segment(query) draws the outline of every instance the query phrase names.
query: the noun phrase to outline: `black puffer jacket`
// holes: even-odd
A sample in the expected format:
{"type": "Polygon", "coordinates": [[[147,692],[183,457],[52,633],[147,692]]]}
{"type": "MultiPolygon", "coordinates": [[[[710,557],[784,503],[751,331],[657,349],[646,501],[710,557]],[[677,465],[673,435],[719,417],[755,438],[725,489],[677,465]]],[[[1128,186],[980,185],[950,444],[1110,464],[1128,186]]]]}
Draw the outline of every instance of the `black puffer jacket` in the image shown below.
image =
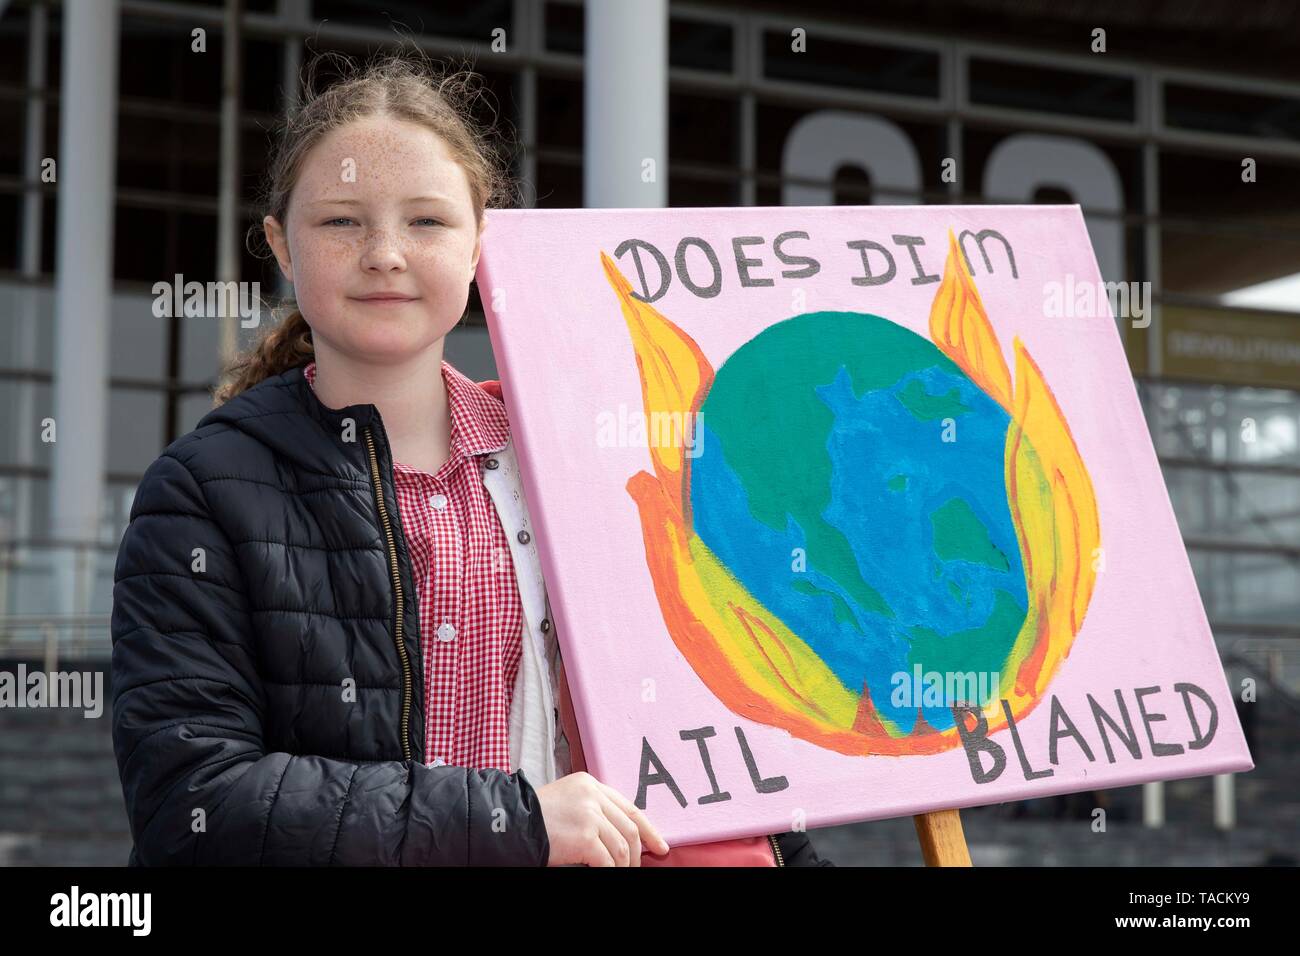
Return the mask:
{"type": "MultiPolygon", "coordinates": [[[[172,443],[144,473],[117,558],[112,614],[113,740],[133,837],[132,865],[189,864],[355,865],[546,865],[550,847],[536,793],[522,772],[424,765],[424,703],[416,590],[396,504],[389,444],[375,405],[326,408],[297,368],[263,382],[203,417],[195,430],[172,443]],[[492,826],[497,809],[504,809],[506,826],[492,826]]],[[[786,865],[822,865],[803,833],[777,837],[786,865]]]]}

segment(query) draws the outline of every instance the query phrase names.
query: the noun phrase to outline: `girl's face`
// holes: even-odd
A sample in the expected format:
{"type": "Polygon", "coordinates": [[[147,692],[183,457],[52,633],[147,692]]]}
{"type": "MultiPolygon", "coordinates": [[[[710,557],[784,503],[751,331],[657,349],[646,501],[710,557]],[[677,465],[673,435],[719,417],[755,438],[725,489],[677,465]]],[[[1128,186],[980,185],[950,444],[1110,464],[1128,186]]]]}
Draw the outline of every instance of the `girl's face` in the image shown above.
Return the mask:
{"type": "Polygon", "coordinates": [[[285,224],[268,215],[263,222],[267,237],[285,277],[294,284],[297,304],[312,331],[314,344],[371,363],[401,362],[435,343],[456,325],[463,314],[479,257],[481,229],[476,221],[467,176],[439,136],[422,126],[383,115],[360,119],[330,132],[308,152],[290,196],[285,224]]]}

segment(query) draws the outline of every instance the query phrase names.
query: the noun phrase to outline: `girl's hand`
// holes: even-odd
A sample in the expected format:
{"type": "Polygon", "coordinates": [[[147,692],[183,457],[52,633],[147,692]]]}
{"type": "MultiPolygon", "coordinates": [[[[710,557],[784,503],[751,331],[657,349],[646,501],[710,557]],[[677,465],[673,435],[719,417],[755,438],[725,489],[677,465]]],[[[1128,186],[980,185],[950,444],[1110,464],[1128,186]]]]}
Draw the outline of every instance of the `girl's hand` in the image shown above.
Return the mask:
{"type": "Polygon", "coordinates": [[[550,846],[548,866],[579,864],[594,866],[639,866],[643,841],[655,854],[666,854],[670,848],[642,811],[620,793],[584,771],[567,775],[537,789],[536,794],[541,807],[550,846]]]}

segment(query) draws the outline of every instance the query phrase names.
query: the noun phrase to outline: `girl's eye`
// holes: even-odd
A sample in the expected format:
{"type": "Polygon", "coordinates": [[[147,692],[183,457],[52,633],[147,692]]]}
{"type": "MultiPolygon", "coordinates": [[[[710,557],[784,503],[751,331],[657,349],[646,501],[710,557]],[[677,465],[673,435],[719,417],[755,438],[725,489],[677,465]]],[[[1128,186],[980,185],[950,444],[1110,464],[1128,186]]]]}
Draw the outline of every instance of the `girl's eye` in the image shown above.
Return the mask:
{"type": "MultiPolygon", "coordinates": [[[[322,225],[331,226],[341,223],[346,224],[355,224],[355,221],[348,217],[338,217],[325,221],[322,225]]],[[[441,221],[431,217],[426,217],[413,221],[419,225],[424,225],[437,226],[442,225],[441,221]]]]}

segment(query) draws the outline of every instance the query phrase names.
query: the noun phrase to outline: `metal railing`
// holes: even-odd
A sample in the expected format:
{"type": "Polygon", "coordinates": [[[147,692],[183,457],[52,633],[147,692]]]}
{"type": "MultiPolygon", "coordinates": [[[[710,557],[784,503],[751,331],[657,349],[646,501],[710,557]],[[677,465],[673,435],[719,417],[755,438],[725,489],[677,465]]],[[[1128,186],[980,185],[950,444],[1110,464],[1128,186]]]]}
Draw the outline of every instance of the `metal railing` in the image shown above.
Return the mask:
{"type": "Polygon", "coordinates": [[[57,662],[59,656],[83,657],[109,653],[111,645],[109,629],[116,544],[97,541],[64,541],[48,539],[31,539],[19,541],[0,541],[0,656],[22,656],[57,662]]]}

